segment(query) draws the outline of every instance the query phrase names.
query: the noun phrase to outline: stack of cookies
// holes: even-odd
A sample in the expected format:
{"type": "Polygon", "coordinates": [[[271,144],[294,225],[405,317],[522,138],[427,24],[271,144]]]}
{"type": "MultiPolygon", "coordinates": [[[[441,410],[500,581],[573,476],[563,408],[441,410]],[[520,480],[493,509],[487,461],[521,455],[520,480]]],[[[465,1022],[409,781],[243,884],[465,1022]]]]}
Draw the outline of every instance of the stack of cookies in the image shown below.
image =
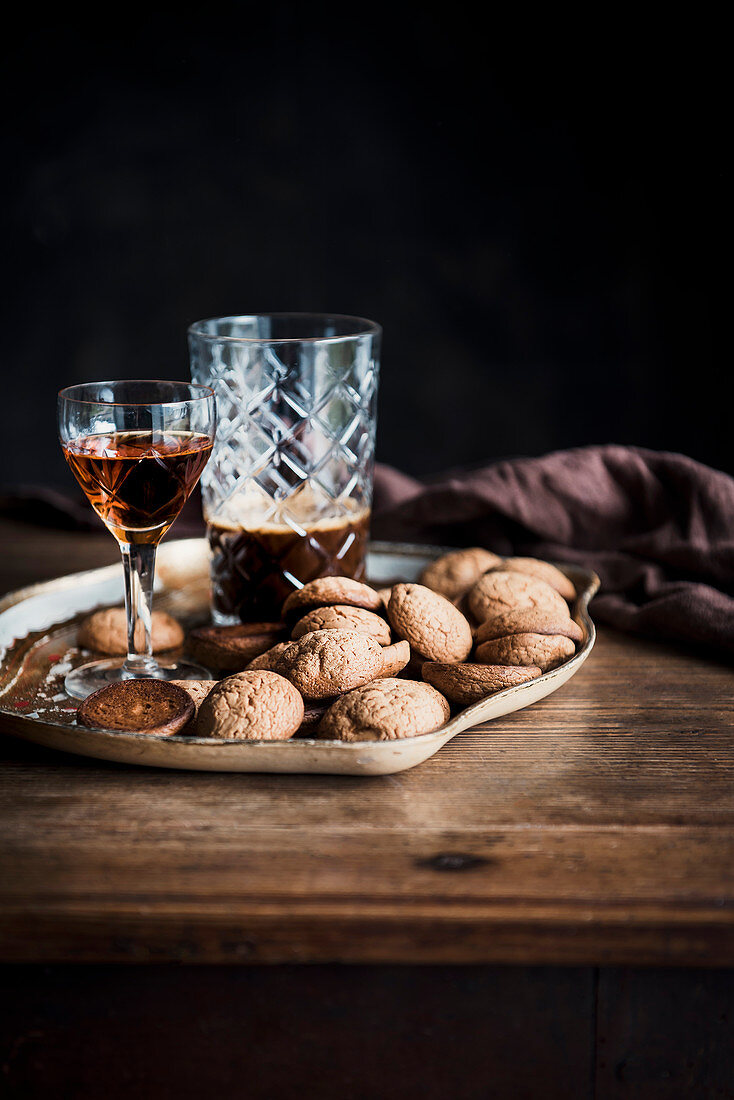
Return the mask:
{"type": "Polygon", "coordinates": [[[569,605],[576,597],[574,586],[565,574],[549,563],[531,558],[500,558],[483,549],[475,548],[452,552],[437,560],[424,570],[421,581],[460,608],[471,624],[473,639],[473,661],[449,662],[432,657],[422,663],[421,672],[423,678],[440,689],[453,704],[465,706],[505,688],[530,680],[556,667],[575,654],[577,644],[583,642],[583,632],[570,615],[569,605]]]}
{"type": "MultiPolygon", "coordinates": [[[[346,577],[323,577],[292,593],[284,603],[281,622],[203,628],[190,632],[185,644],[189,653],[223,678],[209,681],[147,682],[144,712],[147,732],[181,732],[219,739],[280,740],[303,736],[345,741],[384,740],[414,736],[441,728],[450,716],[451,704],[460,708],[501,690],[533,679],[571,657],[583,634],[570,615],[568,604],[576,595],[568,578],[551,564],[527,558],[502,559],[480,548],[447,553],[422,572],[421,583],[400,583],[382,591],[346,577]],[[160,695],[160,727],[153,695],[160,695]]],[[[107,687],[81,704],[77,719],[85,725],[121,728],[124,705],[104,695],[112,690],[107,687]]],[[[80,639],[90,648],[110,626],[109,611],[103,625],[92,616],[82,627],[80,639]]],[[[166,615],[157,626],[165,641],[175,635],[166,615]]]]}

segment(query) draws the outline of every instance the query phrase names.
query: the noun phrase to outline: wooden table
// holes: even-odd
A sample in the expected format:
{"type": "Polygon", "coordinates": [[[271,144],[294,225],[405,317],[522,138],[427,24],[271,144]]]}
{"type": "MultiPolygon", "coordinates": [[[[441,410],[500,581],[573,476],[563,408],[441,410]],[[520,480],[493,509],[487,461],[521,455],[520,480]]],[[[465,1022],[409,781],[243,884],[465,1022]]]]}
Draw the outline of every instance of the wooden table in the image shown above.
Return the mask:
{"type": "MultiPolygon", "coordinates": [[[[380,778],[173,773],[110,765],[57,754],[5,737],[0,740],[0,932],[8,1039],[6,1079],[18,1095],[46,1095],[75,1080],[73,1095],[93,1095],[103,1071],[109,1095],[199,1096],[197,1082],[222,1095],[462,1098],[475,1096],[632,1097],[734,1095],[731,1058],[734,945],[734,679],[731,668],[710,658],[602,630],[591,660],[565,688],[535,706],[459,737],[413,772],[380,778]],[[91,1038],[83,1074],[73,1053],[82,1032],[91,1038]],[[193,1023],[197,1054],[182,1036],[193,1023]],[[126,1089],[111,1080],[116,1066],[126,1089]]],[[[3,520],[3,590],[68,570],[113,561],[116,549],[105,536],[48,533],[3,520]]]]}

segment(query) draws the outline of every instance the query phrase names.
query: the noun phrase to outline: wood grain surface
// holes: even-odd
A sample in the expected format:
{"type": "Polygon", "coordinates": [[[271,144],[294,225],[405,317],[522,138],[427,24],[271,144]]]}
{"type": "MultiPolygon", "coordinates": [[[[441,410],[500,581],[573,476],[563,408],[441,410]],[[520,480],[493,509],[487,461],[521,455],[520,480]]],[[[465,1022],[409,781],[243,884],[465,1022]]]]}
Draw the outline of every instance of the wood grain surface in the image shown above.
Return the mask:
{"type": "MultiPolygon", "coordinates": [[[[0,740],[0,958],[6,961],[375,962],[734,965],[734,753],[732,669],[702,655],[603,631],[588,663],[569,684],[540,704],[458,737],[432,759],[411,772],[380,778],[175,773],[109,765],[55,753],[6,737],[0,740]]],[[[37,564],[39,532],[15,526],[8,569],[14,587],[40,578],[21,573],[37,564]]],[[[65,534],[57,556],[52,535],[45,542],[50,576],[68,568],[71,539],[88,545],[84,566],[91,566],[88,537],[65,534]]],[[[109,548],[100,544],[100,561],[109,560],[109,548]]]]}

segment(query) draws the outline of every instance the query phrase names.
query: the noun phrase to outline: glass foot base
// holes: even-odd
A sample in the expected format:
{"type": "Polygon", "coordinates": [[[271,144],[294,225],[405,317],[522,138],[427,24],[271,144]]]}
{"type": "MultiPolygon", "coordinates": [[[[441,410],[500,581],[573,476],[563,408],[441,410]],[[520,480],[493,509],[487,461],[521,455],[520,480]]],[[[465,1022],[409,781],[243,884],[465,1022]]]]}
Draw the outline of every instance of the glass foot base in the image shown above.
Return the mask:
{"type": "Polygon", "coordinates": [[[123,670],[124,658],[112,658],[89,663],[75,669],[65,677],[65,689],[67,694],[76,699],[84,699],[94,692],[112,683],[127,679],[149,678],[164,680],[197,680],[214,678],[209,670],[195,663],[188,661],[175,661],[163,664],[156,663],[154,671],[148,676],[131,676],[123,670]]]}

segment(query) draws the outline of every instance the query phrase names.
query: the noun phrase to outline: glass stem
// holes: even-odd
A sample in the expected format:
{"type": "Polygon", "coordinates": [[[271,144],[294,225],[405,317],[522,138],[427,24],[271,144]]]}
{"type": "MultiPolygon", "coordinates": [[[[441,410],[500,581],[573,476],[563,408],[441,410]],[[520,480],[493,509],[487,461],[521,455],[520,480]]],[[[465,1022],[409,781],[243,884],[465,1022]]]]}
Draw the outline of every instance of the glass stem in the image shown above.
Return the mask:
{"type": "Polygon", "coordinates": [[[123,677],[155,677],[158,666],[152,655],[151,616],[156,553],[157,547],[153,544],[136,544],[120,543],[123,565],[127,622],[128,652],[123,667],[123,677]]]}

